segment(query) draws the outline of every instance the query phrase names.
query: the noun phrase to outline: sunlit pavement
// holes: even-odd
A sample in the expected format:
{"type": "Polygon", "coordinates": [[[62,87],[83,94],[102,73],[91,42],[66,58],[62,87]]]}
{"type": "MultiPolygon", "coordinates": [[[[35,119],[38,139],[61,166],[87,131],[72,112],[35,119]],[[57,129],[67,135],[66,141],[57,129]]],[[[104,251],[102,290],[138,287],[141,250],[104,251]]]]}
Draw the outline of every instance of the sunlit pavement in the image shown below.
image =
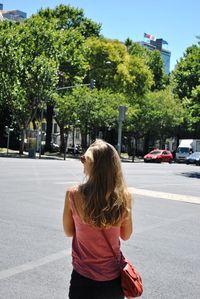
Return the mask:
{"type": "MultiPolygon", "coordinates": [[[[64,237],[62,226],[62,214],[65,192],[69,186],[83,181],[82,166],[78,160],[71,159],[65,160],[23,159],[14,159],[0,158],[0,222],[1,228],[0,232],[1,242],[0,298],[18,298],[22,299],[33,298],[53,298],[60,299],[67,298],[67,292],[71,269],[71,239],[64,237]]],[[[199,232],[200,222],[200,207],[199,202],[200,188],[199,179],[200,167],[181,164],[167,164],[123,163],[123,168],[128,186],[133,194],[134,233],[129,241],[122,243],[123,252],[136,266],[141,273],[144,284],[144,294],[141,298],[171,298],[199,298],[199,292],[200,262],[199,258],[200,246],[200,236],[199,232]]]]}

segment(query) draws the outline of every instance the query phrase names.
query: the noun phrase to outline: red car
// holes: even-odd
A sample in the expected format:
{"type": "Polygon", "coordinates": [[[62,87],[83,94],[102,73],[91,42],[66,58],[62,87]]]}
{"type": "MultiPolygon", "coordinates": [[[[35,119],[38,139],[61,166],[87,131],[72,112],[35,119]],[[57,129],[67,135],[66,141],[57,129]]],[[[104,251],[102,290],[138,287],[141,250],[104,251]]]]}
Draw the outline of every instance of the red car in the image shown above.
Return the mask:
{"type": "Polygon", "coordinates": [[[156,149],[152,151],[151,152],[144,156],[144,162],[156,162],[160,163],[163,162],[167,162],[171,163],[173,159],[173,156],[171,152],[167,150],[162,150],[156,149]]]}

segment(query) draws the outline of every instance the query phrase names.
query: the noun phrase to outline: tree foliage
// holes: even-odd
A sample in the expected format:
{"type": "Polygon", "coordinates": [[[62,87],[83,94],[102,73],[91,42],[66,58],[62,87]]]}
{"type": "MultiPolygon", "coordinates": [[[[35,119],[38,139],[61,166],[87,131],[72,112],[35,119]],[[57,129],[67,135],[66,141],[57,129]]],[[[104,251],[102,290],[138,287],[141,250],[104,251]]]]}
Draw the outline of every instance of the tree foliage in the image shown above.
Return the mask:
{"type": "MultiPolygon", "coordinates": [[[[38,15],[34,15],[22,23],[1,22],[2,35],[1,36],[1,43],[3,46],[0,51],[0,56],[3,62],[3,64],[0,81],[1,101],[5,101],[11,108],[14,117],[21,129],[25,130],[29,124],[34,118],[41,105],[44,107],[44,103],[52,102],[52,94],[57,87],[67,86],[82,82],[84,76],[87,63],[85,59],[85,49],[84,42],[88,34],[98,35],[100,26],[84,17],[83,12],[84,11],[61,5],[54,10],[42,10],[38,15]],[[52,15],[48,19],[48,13],[52,15]]],[[[23,142],[21,148],[21,153],[23,150],[23,142]]]]}
{"type": "Polygon", "coordinates": [[[118,116],[118,106],[121,104],[127,104],[125,97],[121,94],[112,92],[112,91],[104,89],[99,90],[95,89],[92,90],[87,87],[76,87],[69,93],[65,95],[55,95],[56,105],[56,119],[59,125],[66,129],[68,129],[70,126],[75,127],[79,127],[81,131],[83,139],[82,142],[83,142],[82,146],[85,148],[87,144],[86,138],[89,133],[90,138],[94,139],[99,136],[99,132],[101,131],[105,139],[107,131],[112,129],[116,127],[118,116]]]}
{"type": "Polygon", "coordinates": [[[140,44],[136,43],[132,43],[132,44],[128,49],[129,53],[134,56],[140,57],[148,67],[150,70],[152,74],[153,80],[153,82],[151,86],[151,91],[160,90],[165,88],[168,80],[168,76],[164,73],[164,68],[163,61],[161,55],[161,53],[157,50],[152,51],[147,49],[147,48],[142,47],[140,44]]]}
{"type": "MultiPolygon", "coordinates": [[[[11,108],[14,118],[22,132],[27,129],[30,122],[34,117],[39,106],[42,103],[55,87],[57,82],[57,61],[50,56],[53,51],[53,46],[48,46],[48,50],[45,50],[44,45],[51,40],[51,27],[49,24],[45,24],[38,18],[34,23],[30,20],[23,23],[10,25],[7,30],[3,30],[1,37],[3,44],[7,46],[3,48],[0,54],[3,61],[3,70],[1,74],[2,78],[0,85],[2,85],[2,97],[11,108]],[[11,64],[11,76],[9,76],[10,71],[7,66],[11,64]]],[[[20,151],[22,154],[23,150],[23,132],[22,134],[22,141],[20,151]]]]}
{"type": "Polygon", "coordinates": [[[178,96],[181,100],[186,97],[191,99],[193,90],[200,84],[200,48],[198,45],[194,45],[191,47],[187,48],[183,56],[177,64],[172,78],[174,86],[174,91],[178,96]]]}
{"type": "Polygon", "coordinates": [[[103,38],[99,39],[92,38],[87,40],[87,45],[89,49],[88,58],[90,62],[90,67],[88,76],[91,80],[92,77],[96,79],[97,88],[109,88],[115,91],[126,94],[133,98],[133,97],[137,97],[145,94],[146,90],[148,90],[152,83],[152,78],[151,73],[148,68],[145,64],[141,58],[129,55],[126,46],[116,40],[111,40],[103,38]]]}
{"type": "Polygon", "coordinates": [[[53,9],[48,8],[42,9],[40,9],[38,13],[42,18],[47,20],[49,22],[56,20],[57,26],[57,30],[68,30],[73,29],[78,31],[83,37],[87,39],[88,37],[95,36],[99,36],[101,27],[101,24],[99,24],[89,19],[84,16],[84,11],[83,9],[75,8],[69,5],[64,5],[62,4],[57,6],[53,9]]]}
{"type": "MultiPolygon", "coordinates": [[[[128,117],[126,121],[127,131],[132,137],[133,135],[135,139],[146,138],[153,140],[159,139],[162,140],[169,136],[173,136],[174,130],[181,123],[183,119],[184,113],[183,107],[177,98],[174,97],[172,92],[170,88],[164,90],[152,92],[147,93],[145,97],[143,102],[136,106],[134,113],[130,114],[130,116],[128,112],[128,117]]],[[[148,149],[144,149],[145,152],[148,149]]]]}
{"type": "Polygon", "coordinates": [[[177,64],[176,68],[172,75],[172,83],[174,90],[174,92],[179,98],[185,107],[186,111],[186,116],[182,126],[185,131],[193,132],[192,135],[197,138],[199,137],[200,123],[200,46],[199,48],[200,42],[198,42],[198,45],[194,45],[186,49],[186,50],[183,56],[177,64]]]}
{"type": "Polygon", "coordinates": [[[200,58],[199,45],[189,47],[179,62],[171,78],[172,92],[167,83],[167,77],[164,73],[162,59],[159,51],[150,51],[134,42],[129,38],[123,43],[117,40],[106,39],[100,35],[101,25],[85,17],[82,9],[74,8],[68,5],[59,5],[55,9],[45,8],[22,23],[8,22],[0,22],[1,36],[0,58],[2,62],[0,77],[0,114],[5,123],[0,126],[1,135],[5,126],[15,121],[23,132],[42,109],[50,107],[45,114],[48,120],[47,142],[51,142],[51,122],[54,104],[57,110],[56,117],[61,130],[62,142],[64,142],[64,134],[72,127],[78,126],[82,133],[84,146],[86,143],[86,137],[88,133],[92,140],[100,131],[104,138],[108,138],[109,132],[117,129],[118,105],[127,105],[128,111],[125,127],[127,134],[136,138],[148,136],[158,138],[175,133],[172,129],[183,127],[198,132],[200,124],[200,58]],[[91,79],[96,79],[96,88],[92,89],[85,87],[71,88],[75,86],[89,85],[91,79]],[[5,113],[11,113],[11,117],[5,117],[5,113]],[[71,87],[67,91],[61,87],[71,87]]]}

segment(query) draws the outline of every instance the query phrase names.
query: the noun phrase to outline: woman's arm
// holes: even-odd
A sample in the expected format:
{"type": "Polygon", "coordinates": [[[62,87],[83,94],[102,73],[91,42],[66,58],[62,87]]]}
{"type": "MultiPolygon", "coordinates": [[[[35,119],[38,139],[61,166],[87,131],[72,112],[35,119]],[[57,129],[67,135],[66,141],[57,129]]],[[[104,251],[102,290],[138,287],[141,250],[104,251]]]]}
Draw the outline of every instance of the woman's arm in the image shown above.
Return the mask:
{"type": "Polygon", "coordinates": [[[73,237],[75,232],[74,220],[73,220],[71,207],[70,204],[70,198],[69,196],[70,192],[68,191],[67,190],[65,198],[65,202],[63,214],[63,226],[65,234],[69,237],[73,237]]]}
{"type": "Polygon", "coordinates": [[[128,200],[128,204],[127,209],[128,207],[128,214],[124,220],[123,221],[120,228],[120,236],[122,240],[128,240],[130,237],[133,231],[132,214],[132,197],[130,193],[129,192],[128,200]]]}

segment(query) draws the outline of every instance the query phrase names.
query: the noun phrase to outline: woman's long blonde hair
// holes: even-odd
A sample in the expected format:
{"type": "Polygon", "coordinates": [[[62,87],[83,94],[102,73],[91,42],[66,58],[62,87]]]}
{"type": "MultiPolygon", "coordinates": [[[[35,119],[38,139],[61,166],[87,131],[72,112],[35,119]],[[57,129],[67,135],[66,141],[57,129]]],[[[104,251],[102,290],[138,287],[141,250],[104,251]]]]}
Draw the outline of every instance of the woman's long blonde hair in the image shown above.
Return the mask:
{"type": "Polygon", "coordinates": [[[87,181],[79,187],[83,200],[83,220],[87,223],[101,228],[113,226],[117,225],[127,213],[128,209],[127,208],[128,191],[123,178],[120,158],[115,148],[111,145],[98,138],[89,148],[86,153],[86,158],[91,167],[87,181]]]}

